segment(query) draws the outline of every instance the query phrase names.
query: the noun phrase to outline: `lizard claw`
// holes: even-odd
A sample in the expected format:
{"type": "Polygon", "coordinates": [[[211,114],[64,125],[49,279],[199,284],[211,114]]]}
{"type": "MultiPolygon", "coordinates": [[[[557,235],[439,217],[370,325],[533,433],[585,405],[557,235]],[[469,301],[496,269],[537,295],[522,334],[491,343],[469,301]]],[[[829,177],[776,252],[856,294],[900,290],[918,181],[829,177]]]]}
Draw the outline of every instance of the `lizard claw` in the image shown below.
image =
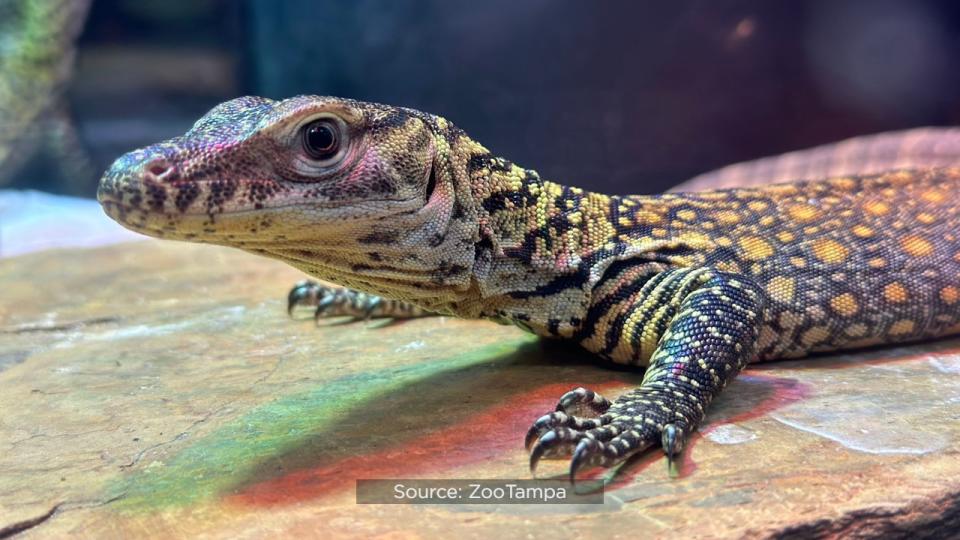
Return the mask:
{"type": "Polygon", "coordinates": [[[674,424],[667,424],[662,431],[662,446],[667,457],[667,461],[668,471],[671,476],[675,476],[679,475],[679,470],[675,458],[682,452],[684,444],[683,430],[674,424]]]}
{"type": "Polygon", "coordinates": [[[524,446],[530,451],[534,442],[540,442],[537,440],[555,427],[563,425],[566,417],[565,413],[559,413],[555,412],[544,415],[537,419],[530,427],[525,437],[524,446]]]}
{"type": "Polygon", "coordinates": [[[558,427],[550,430],[540,436],[531,447],[530,468],[532,474],[535,473],[537,465],[542,458],[569,455],[575,444],[584,436],[583,433],[562,427],[558,427]]]}
{"type": "Polygon", "coordinates": [[[668,458],[672,460],[683,448],[683,432],[674,424],[667,424],[662,431],[662,446],[668,458]]]}
{"type": "Polygon", "coordinates": [[[557,437],[556,432],[551,431],[541,436],[540,436],[535,445],[530,450],[530,456],[529,467],[531,475],[535,476],[536,469],[539,462],[545,454],[548,445],[550,445],[557,437]]]}
{"type": "Polygon", "coordinates": [[[571,455],[569,475],[572,482],[579,471],[594,466],[611,467],[638,453],[657,445],[662,445],[671,466],[683,448],[688,425],[671,412],[664,397],[639,389],[622,396],[612,404],[588,390],[579,388],[564,395],[557,408],[562,409],[544,415],[537,419],[528,431],[524,441],[531,454],[530,461],[531,474],[541,459],[560,455],[571,455]],[[584,404],[596,404],[590,409],[605,411],[597,418],[581,418],[564,411],[584,404]]]}
{"type": "Polygon", "coordinates": [[[586,467],[599,466],[607,467],[615,463],[617,456],[615,451],[611,451],[614,447],[591,438],[586,437],[581,439],[574,451],[571,459],[569,471],[569,479],[571,484],[574,484],[577,472],[586,467]]]}
{"type": "Polygon", "coordinates": [[[321,298],[327,295],[329,289],[311,280],[304,280],[299,282],[288,292],[287,307],[288,316],[292,316],[295,308],[302,305],[307,306],[312,306],[317,304],[321,298]]]}
{"type": "Polygon", "coordinates": [[[558,428],[570,428],[573,430],[581,432],[599,427],[603,424],[603,418],[582,418],[570,415],[561,411],[556,411],[544,415],[536,420],[527,432],[524,443],[525,447],[529,450],[534,442],[540,437],[551,430],[558,428]]]}

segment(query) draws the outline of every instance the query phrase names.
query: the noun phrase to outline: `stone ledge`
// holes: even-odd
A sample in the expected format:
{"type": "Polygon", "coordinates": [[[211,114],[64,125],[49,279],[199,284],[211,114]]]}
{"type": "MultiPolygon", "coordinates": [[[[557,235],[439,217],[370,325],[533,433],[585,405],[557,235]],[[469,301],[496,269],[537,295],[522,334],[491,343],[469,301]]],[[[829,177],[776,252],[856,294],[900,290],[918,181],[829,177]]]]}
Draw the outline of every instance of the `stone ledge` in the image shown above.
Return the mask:
{"type": "MultiPolygon", "coordinates": [[[[586,384],[615,396],[640,380],[640,374],[608,369],[566,347],[541,344],[516,329],[483,322],[438,318],[396,323],[327,323],[316,329],[307,316],[289,321],[282,302],[288,286],[303,276],[281,264],[222,248],[150,241],[88,250],[57,250],[0,260],[4,296],[0,313],[0,530],[26,523],[24,536],[155,537],[303,535],[420,537],[438,534],[463,538],[605,535],[609,537],[943,537],[958,533],[960,485],[960,340],[755,366],[737,380],[715,404],[706,424],[686,455],[680,478],[668,478],[662,457],[652,456],[632,462],[607,490],[605,505],[592,507],[522,506],[377,506],[353,504],[355,478],[528,478],[522,440],[529,423],[569,388],[586,384]]],[[[563,472],[563,463],[550,461],[541,470],[546,474],[563,472]]]]}

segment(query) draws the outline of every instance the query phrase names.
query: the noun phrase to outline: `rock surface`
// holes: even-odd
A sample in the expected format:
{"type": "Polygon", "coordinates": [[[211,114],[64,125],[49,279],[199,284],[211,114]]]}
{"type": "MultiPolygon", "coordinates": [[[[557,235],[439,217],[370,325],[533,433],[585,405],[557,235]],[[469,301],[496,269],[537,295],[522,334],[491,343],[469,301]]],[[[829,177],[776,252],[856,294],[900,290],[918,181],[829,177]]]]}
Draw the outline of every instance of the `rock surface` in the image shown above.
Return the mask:
{"type": "MultiPolygon", "coordinates": [[[[540,343],[515,328],[446,318],[343,324],[332,320],[316,328],[306,312],[292,322],[284,314],[283,296],[300,274],[282,264],[222,248],[151,241],[87,250],[54,250],[0,261],[0,538],[22,531],[25,537],[297,537],[305,535],[410,538],[438,535],[460,538],[519,537],[802,537],[821,536],[948,537],[960,535],[960,340],[755,366],[738,379],[713,406],[707,422],[685,456],[678,478],[669,477],[662,456],[643,457],[628,465],[606,489],[604,505],[356,505],[356,478],[530,478],[522,438],[531,421],[551,408],[563,391],[584,384],[614,396],[640,381],[639,373],[607,369],[568,347],[540,343]]],[[[547,462],[540,474],[561,474],[564,462],[547,462]]]]}

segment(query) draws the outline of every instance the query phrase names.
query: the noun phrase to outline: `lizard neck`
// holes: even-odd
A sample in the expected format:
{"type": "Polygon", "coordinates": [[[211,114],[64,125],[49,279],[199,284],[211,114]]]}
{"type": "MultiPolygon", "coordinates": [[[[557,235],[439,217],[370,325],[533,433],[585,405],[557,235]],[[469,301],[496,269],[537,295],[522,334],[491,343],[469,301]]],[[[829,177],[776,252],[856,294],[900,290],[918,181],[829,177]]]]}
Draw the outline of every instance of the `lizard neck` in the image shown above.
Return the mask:
{"type": "Polygon", "coordinates": [[[521,261],[534,271],[564,272],[580,264],[580,260],[616,237],[617,232],[610,222],[611,209],[620,205],[620,197],[591,192],[541,179],[536,171],[525,169],[501,158],[488,157],[472,173],[473,196],[478,203],[480,236],[488,241],[493,258],[506,258],[521,261]]]}
{"type": "Polygon", "coordinates": [[[617,258],[623,247],[621,236],[633,222],[618,224],[617,216],[625,203],[634,207],[654,203],[653,198],[610,196],[543,180],[536,171],[523,168],[501,158],[480,154],[469,159],[472,197],[478,209],[479,242],[473,271],[478,295],[476,305],[463,304],[468,314],[511,322],[540,335],[560,335],[571,332],[579,323],[575,320],[587,311],[592,283],[605,266],[617,258]]]}

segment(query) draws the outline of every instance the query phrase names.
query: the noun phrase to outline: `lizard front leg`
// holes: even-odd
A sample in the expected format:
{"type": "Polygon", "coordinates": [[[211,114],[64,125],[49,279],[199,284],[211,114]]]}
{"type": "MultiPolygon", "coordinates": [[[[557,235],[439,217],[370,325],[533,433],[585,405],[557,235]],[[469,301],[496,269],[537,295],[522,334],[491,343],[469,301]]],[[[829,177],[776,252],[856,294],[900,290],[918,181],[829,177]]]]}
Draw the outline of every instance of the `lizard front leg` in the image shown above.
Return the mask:
{"type": "Polygon", "coordinates": [[[433,315],[408,302],[393,300],[347,288],[326,286],[311,280],[305,280],[296,284],[288,293],[287,306],[288,315],[292,315],[295,308],[302,306],[314,307],[314,317],[318,320],[323,317],[331,317],[348,316],[360,320],[375,318],[383,318],[406,319],[433,315]]]}
{"type": "Polygon", "coordinates": [[[668,270],[653,276],[617,318],[607,318],[627,322],[606,329],[621,347],[628,347],[636,361],[642,361],[644,345],[655,344],[644,379],[639,387],[621,396],[611,404],[592,392],[579,389],[561,399],[556,412],[544,416],[536,421],[527,436],[527,445],[531,452],[531,472],[543,456],[572,454],[570,476],[572,481],[579,469],[591,465],[611,466],[640,451],[660,444],[671,461],[703,419],[707,406],[754,356],[765,301],[762,291],[748,278],[707,268],[668,270]],[[588,400],[601,405],[595,418],[583,418],[570,414],[572,408],[588,400]]]}

